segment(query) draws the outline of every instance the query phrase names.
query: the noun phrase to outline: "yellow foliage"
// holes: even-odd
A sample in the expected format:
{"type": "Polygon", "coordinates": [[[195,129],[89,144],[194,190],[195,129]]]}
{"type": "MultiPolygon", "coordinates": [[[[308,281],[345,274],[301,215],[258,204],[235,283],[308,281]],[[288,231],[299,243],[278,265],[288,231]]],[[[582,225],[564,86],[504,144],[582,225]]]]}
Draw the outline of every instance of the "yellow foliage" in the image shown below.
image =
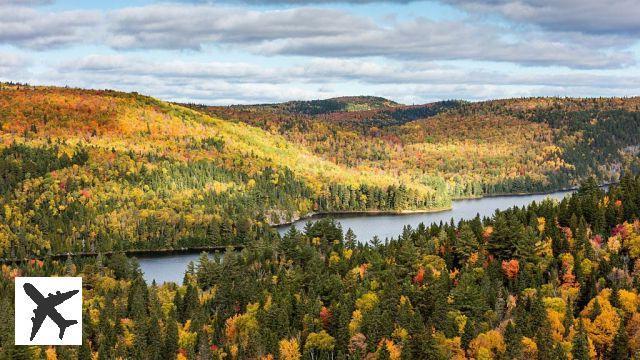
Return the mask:
{"type": "Polygon", "coordinates": [[[400,341],[405,341],[409,339],[409,333],[405,328],[398,326],[397,325],[392,334],[392,337],[400,341]]]}
{"type": "Polygon", "coordinates": [[[632,353],[637,353],[640,349],[640,313],[635,312],[628,321],[626,326],[626,330],[628,334],[629,347],[632,353]]]}
{"type": "Polygon", "coordinates": [[[618,291],[619,302],[622,309],[628,314],[632,314],[636,312],[640,304],[640,300],[637,294],[634,292],[622,289],[618,291]]]}
{"type": "Polygon", "coordinates": [[[372,292],[368,292],[363,295],[358,299],[356,301],[355,305],[357,310],[365,313],[373,309],[378,303],[379,299],[376,293],[372,292]]]}
{"type": "Polygon", "coordinates": [[[184,326],[179,328],[179,333],[178,344],[180,348],[187,349],[194,349],[196,345],[197,337],[197,333],[189,331],[190,323],[189,319],[184,326]]]}
{"type": "Polygon", "coordinates": [[[461,346],[461,337],[448,338],[441,332],[436,332],[434,335],[434,339],[436,342],[437,347],[440,353],[448,359],[455,360],[462,360],[466,359],[465,352],[461,346]]]}
{"type": "Polygon", "coordinates": [[[522,337],[521,342],[521,343],[523,347],[523,358],[526,359],[535,359],[537,358],[538,348],[536,343],[533,339],[526,337],[522,337]]]}
{"type": "Polygon", "coordinates": [[[600,352],[606,351],[611,345],[619,327],[621,319],[615,308],[610,304],[609,299],[611,293],[611,289],[604,289],[593,299],[588,303],[586,307],[582,310],[581,315],[590,340],[593,341],[595,348],[600,352]],[[593,321],[588,317],[593,315],[594,305],[597,298],[600,309],[600,313],[593,321]]]}
{"type": "Polygon", "coordinates": [[[301,355],[298,340],[294,338],[288,340],[284,339],[279,342],[279,352],[281,360],[301,360],[301,355]]]}
{"type": "Polygon", "coordinates": [[[470,354],[477,359],[483,358],[494,359],[499,354],[503,353],[506,348],[502,334],[496,330],[492,330],[480,334],[469,343],[469,350],[470,354]]]}
{"type": "Polygon", "coordinates": [[[400,360],[402,355],[402,348],[400,345],[394,344],[393,340],[385,339],[383,341],[386,348],[389,354],[389,359],[392,360],[400,360]]]}
{"type": "Polygon", "coordinates": [[[564,317],[564,313],[560,313],[551,309],[547,309],[547,315],[551,332],[552,339],[556,342],[562,342],[565,331],[565,328],[563,324],[564,317]]]}
{"type": "Polygon", "coordinates": [[[546,224],[546,219],[543,217],[538,217],[537,220],[538,224],[537,228],[540,233],[544,232],[546,224]]]}
{"type": "Polygon", "coordinates": [[[334,349],[335,343],[335,339],[331,336],[324,330],[317,333],[315,332],[310,333],[307,338],[305,345],[305,349],[316,349],[326,351],[330,351],[334,349]]]}
{"type": "Polygon", "coordinates": [[[349,331],[351,335],[354,335],[359,332],[363,317],[362,316],[362,312],[359,310],[355,310],[352,315],[352,317],[348,325],[349,331]]]}
{"type": "Polygon", "coordinates": [[[54,347],[50,347],[45,350],[45,352],[46,360],[57,360],[57,355],[56,350],[54,347]]]}

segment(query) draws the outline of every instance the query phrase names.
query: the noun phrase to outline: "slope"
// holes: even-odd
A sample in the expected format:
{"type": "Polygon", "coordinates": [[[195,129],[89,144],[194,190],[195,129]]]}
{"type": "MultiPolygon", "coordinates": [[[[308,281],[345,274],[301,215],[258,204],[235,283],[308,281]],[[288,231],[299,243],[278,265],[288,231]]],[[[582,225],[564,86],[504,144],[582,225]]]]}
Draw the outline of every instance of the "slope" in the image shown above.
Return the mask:
{"type": "Polygon", "coordinates": [[[243,243],[263,232],[269,223],[279,223],[317,211],[344,211],[424,209],[448,205],[448,198],[424,184],[410,182],[408,178],[376,169],[347,167],[319,157],[302,146],[283,137],[246,124],[221,120],[196,111],[137,94],[49,87],[14,86],[4,85],[0,91],[0,175],[3,179],[0,218],[0,257],[11,257],[72,251],[169,248],[183,246],[219,245],[243,243]]]}
{"type": "Polygon", "coordinates": [[[392,173],[402,173],[417,182],[427,183],[439,188],[444,187],[451,197],[469,197],[492,194],[544,191],[576,186],[582,179],[592,176],[602,183],[617,181],[625,170],[637,172],[640,164],[637,158],[640,132],[638,98],[580,99],[556,98],[525,98],[500,100],[472,103],[449,101],[413,106],[398,105],[392,108],[356,111],[333,111],[312,116],[288,111],[279,111],[277,105],[267,109],[259,106],[225,107],[199,107],[204,111],[229,119],[236,119],[284,136],[297,143],[303,144],[317,155],[346,166],[375,168],[392,173]]]}

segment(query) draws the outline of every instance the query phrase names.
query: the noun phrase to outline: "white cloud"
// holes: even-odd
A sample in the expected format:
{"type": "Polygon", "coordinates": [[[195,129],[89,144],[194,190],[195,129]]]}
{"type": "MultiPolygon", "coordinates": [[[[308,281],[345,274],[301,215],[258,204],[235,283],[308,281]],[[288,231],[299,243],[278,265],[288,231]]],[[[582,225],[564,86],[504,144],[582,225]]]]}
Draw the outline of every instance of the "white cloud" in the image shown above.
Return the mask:
{"type": "Polygon", "coordinates": [[[1,6],[0,11],[0,44],[8,44],[20,47],[41,50],[68,45],[77,45],[85,42],[90,39],[95,32],[95,27],[100,26],[101,20],[100,13],[93,11],[77,11],[45,12],[26,7],[1,6]]]}
{"type": "Polygon", "coordinates": [[[31,63],[30,59],[22,55],[14,53],[0,51],[0,78],[3,78],[7,80],[18,80],[23,77],[26,72],[28,67],[31,63]]]}
{"type": "Polygon", "coordinates": [[[444,2],[452,4],[474,13],[496,13],[518,23],[532,23],[553,31],[577,31],[590,34],[598,34],[635,35],[640,34],[640,7],[637,0],[536,0],[441,0],[444,2]]]}
{"type": "Polygon", "coordinates": [[[164,99],[214,104],[270,102],[300,99],[311,99],[342,95],[354,95],[367,94],[385,96],[409,103],[453,98],[476,99],[516,96],[545,95],[584,95],[588,94],[619,95],[640,93],[640,76],[603,74],[594,74],[589,71],[559,71],[536,74],[521,71],[511,72],[484,70],[480,68],[466,68],[435,63],[397,61],[385,62],[370,60],[340,59],[314,59],[293,65],[264,67],[249,63],[177,61],[152,61],[132,56],[94,55],[61,63],[47,72],[53,76],[50,81],[78,86],[110,88],[147,93],[164,99]],[[353,92],[345,93],[345,88],[358,89],[353,92]]]}
{"type": "Polygon", "coordinates": [[[240,8],[230,8],[213,6],[163,5],[153,5],[142,7],[119,9],[110,14],[109,19],[110,36],[107,42],[115,48],[199,49],[208,44],[237,44],[258,43],[286,38],[306,38],[322,36],[336,36],[342,34],[355,34],[375,27],[370,19],[353,16],[343,11],[311,8],[300,8],[284,10],[252,11],[240,8]]]}

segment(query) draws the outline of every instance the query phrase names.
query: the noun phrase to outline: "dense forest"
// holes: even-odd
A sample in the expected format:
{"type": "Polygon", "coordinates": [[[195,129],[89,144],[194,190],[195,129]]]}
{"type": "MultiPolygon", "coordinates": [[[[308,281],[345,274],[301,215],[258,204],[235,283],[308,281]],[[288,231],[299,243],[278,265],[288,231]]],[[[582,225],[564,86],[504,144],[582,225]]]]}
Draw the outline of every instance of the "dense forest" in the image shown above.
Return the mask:
{"type": "Polygon", "coordinates": [[[624,359],[640,356],[640,177],[625,176],[618,185],[603,191],[594,180],[586,181],[576,193],[560,202],[549,200],[496,213],[490,218],[408,227],[394,239],[361,242],[331,219],[310,223],[302,233],[293,228],[281,238],[275,231],[267,231],[238,252],[228,251],[223,257],[203,255],[198,263],[188,267],[182,284],[146,284],[135,260],[120,254],[90,258],[47,259],[2,266],[0,277],[0,305],[9,311],[0,312],[0,357],[15,359],[330,359],[624,359]],[[84,343],[76,347],[17,347],[13,345],[13,276],[82,275],[84,280],[84,343]]]}
{"type": "Polygon", "coordinates": [[[438,182],[415,183],[408,178],[378,170],[347,167],[318,157],[300,145],[254,127],[210,117],[205,114],[134,93],[128,93],[4,84],[0,91],[0,258],[19,258],[63,253],[241,244],[257,238],[275,224],[289,221],[314,212],[341,211],[395,211],[449,207],[450,199],[438,182]]]}
{"type": "Polygon", "coordinates": [[[283,223],[317,212],[430,210],[450,207],[452,199],[492,194],[543,191],[576,186],[581,179],[594,177],[598,183],[616,182],[624,171],[637,174],[640,131],[639,98],[581,99],[533,98],[472,103],[452,101],[406,106],[378,97],[347,97],[324,100],[267,105],[216,107],[172,104],[135,93],[5,84],[0,89],[0,258],[20,258],[62,253],[243,244],[260,236],[272,225],[283,223]]]}
{"type": "Polygon", "coordinates": [[[638,151],[640,100],[531,98],[472,103],[449,101],[410,107],[374,97],[239,107],[180,106],[133,93],[3,84],[0,92],[0,309],[0,359],[405,359],[623,359],[640,357],[640,190],[638,151]],[[491,218],[408,227],[393,239],[361,239],[329,218],[280,236],[271,226],[315,212],[425,210],[450,206],[451,198],[546,190],[578,185],[579,191],[558,203],[551,200],[495,213],[491,218]],[[17,347],[13,345],[13,277],[56,275],[83,276],[83,345],[78,347],[17,347]],[[230,247],[221,257],[204,255],[187,269],[182,284],[146,284],[136,260],[126,256],[124,251],[213,245],[230,247]],[[93,256],[52,257],[69,252],[97,253],[93,256]],[[598,185],[605,182],[620,182],[604,191],[598,185]]]}
{"type": "Polygon", "coordinates": [[[602,98],[584,99],[562,98],[523,98],[472,103],[457,101],[445,101],[422,105],[388,104],[379,99],[351,97],[308,103],[315,111],[306,111],[299,103],[222,107],[190,106],[226,119],[245,122],[302,144],[322,158],[350,167],[366,167],[409,176],[413,181],[441,188],[454,198],[506,193],[537,192],[577,186],[581,180],[594,176],[599,183],[617,182],[624,169],[637,172],[640,166],[638,159],[640,130],[640,100],[636,98],[602,98]],[[333,106],[335,101],[342,106],[333,106]]]}

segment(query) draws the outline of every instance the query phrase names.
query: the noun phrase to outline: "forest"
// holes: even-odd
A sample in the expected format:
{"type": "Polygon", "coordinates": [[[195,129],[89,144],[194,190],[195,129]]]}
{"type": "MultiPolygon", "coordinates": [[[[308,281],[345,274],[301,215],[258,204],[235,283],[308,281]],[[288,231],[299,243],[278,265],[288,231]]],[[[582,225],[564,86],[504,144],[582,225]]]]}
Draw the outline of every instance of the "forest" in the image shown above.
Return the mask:
{"type": "Polygon", "coordinates": [[[0,305],[9,311],[0,312],[0,357],[17,359],[453,359],[626,359],[640,356],[640,177],[627,176],[604,192],[593,179],[585,182],[575,194],[559,202],[550,199],[524,207],[497,212],[490,218],[408,227],[394,239],[359,242],[350,230],[345,231],[331,218],[309,224],[302,232],[293,228],[282,237],[272,230],[247,243],[244,250],[211,257],[204,255],[186,270],[182,284],[146,284],[136,261],[120,253],[94,258],[70,257],[65,261],[48,259],[2,265],[0,279],[0,305]],[[83,345],[74,347],[17,347],[13,345],[13,276],[82,275],[84,280],[83,345]]]}
{"type": "Polygon", "coordinates": [[[438,186],[452,198],[463,198],[494,194],[537,192],[573,187],[589,177],[595,177],[599,183],[618,182],[624,168],[636,173],[639,169],[637,140],[640,135],[639,98],[523,98],[480,102],[444,101],[421,105],[404,105],[366,97],[351,97],[308,103],[316,109],[311,113],[297,103],[221,107],[189,105],[191,107],[230,120],[242,121],[303,144],[318,156],[348,167],[368,167],[408,176],[415,182],[438,186]],[[328,106],[336,102],[342,106],[328,106]]]}
{"type": "Polygon", "coordinates": [[[135,93],[2,84],[0,94],[0,306],[0,351],[0,359],[414,359],[640,359],[640,255],[639,98],[566,99],[560,98],[509,99],[474,103],[451,101],[409,106],[374,97],[353,97],[269,105],[218,107],[174,104],[135,93]],[[359,239],[329,218],[279,236],[272,226],[312,214],[351,211],[425,211],[450,207],[452,199],[507,193],[542,191],[579,186],[575,194],[557,203],[551,200],[497,212],[490,218],[407,227],[393,239],[359,239]],[[13,277],[52,275],[83,276],[83,345],[78,347],[17,347],[13,345],[13,277]],[[204,246],[229,247],[223,256],[206,256],[189,266],[181,284],[147,284],[135,259],[126,255],[128,250],[161,250],[204,246]],[[97,256],[73,256],[69,253],[89,253],[97,256]],[[602,183],[613,183],[605,192],[602,183]]]}
{"type": "Polygon", "coordinates": [[[442,186],[434,182],[417,183],[381,170],[347,167],[318,157],[305,148],[278,135],[272,135],[258,128],[214,118],[202,113],[134,93],[16,85],[5,85],[0,92],[0,252],[0,258],[21,258],[66,253],[124,250],[150,250],[182,247],[240,245],[258,237],[272,226],[318,212],[345,211],[395,211],[446,208],[451,203],[442,186]]]}

